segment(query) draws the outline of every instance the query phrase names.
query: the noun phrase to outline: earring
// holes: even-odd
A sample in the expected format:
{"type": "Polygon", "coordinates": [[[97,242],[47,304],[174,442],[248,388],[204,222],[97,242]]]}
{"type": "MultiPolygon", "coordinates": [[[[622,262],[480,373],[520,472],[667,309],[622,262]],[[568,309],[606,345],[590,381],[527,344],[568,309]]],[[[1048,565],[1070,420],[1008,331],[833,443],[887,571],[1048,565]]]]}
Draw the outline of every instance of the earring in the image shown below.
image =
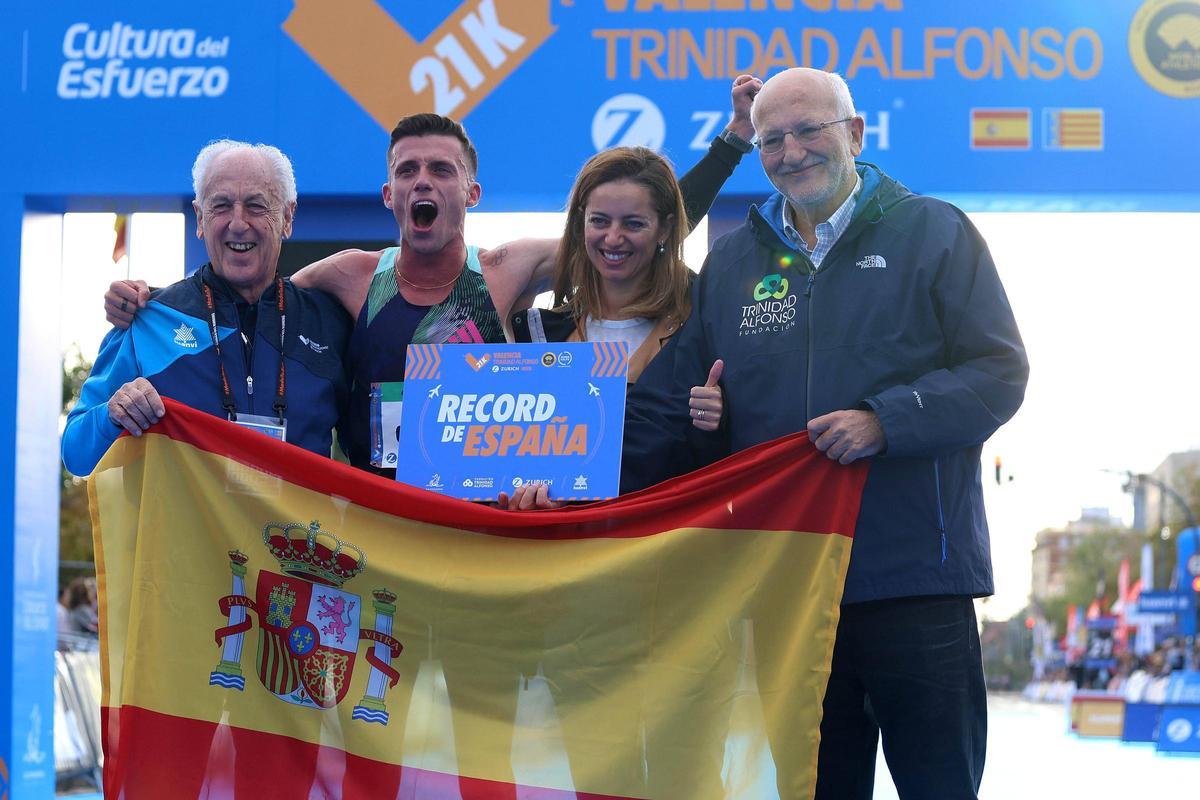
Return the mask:
{"type": "Polygon", "coordinates": [[[665,242],[660,241],[657,245],[657,253],[662,255],[665,251],[665,242]]]}

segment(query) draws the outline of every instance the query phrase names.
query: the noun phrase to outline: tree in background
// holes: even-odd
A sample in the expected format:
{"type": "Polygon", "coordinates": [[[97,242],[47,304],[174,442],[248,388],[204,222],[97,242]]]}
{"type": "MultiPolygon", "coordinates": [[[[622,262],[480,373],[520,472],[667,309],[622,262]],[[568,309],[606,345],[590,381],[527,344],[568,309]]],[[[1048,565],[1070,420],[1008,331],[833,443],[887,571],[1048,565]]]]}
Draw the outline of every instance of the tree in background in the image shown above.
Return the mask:
{"type": "Polygon", "coordinates": [[[1039,600],[1037,609],[1045,619],[1052,623],[1060,637],[1066,629],[1067,607],[1073,605],[1086,609],[1095,599],[1103,599],[1106,612],[1117,598],[1117,583],[1119,567],[1123,560],[1129,560],[1132,580],[1136,580],[1142,546],[1148,539],[1146,534],[1123,528],[1103,528],[1081,535],[1071,549],[1065,572],[1065,591],[1063,596],[1039,600]]]}
{"type": "MultiPolygon", "coordinates": [[[[60,560],[66,562],[77,562],[94,563],[94,555],[86,479],[73,476],[60,465],[61,475],[60,510],[60,560]]],[[[64,417],[78,399],[84,381],[90,373],[92,364],[84,358],[76,344],[63,355],[62,412],[64,417]]],[[[66,582],[82,572],[95,572],[91,570],[60,570],[61,581],[66,582]]]]}
{"type": "Polygon", "coordinates": [[[1145,535],[1128,529],[1108,528],[1094,531],[1082,537],[1071,551],[1066,573],[1066,595],[1067,603],[1086,606],[1096,599],[1103,599],[1106,611],[1118,597],[1117,577],[1121,562],[1128,560],[1135,576],[1140,560],[1141,547],[1145,540],[1145,535]]]}

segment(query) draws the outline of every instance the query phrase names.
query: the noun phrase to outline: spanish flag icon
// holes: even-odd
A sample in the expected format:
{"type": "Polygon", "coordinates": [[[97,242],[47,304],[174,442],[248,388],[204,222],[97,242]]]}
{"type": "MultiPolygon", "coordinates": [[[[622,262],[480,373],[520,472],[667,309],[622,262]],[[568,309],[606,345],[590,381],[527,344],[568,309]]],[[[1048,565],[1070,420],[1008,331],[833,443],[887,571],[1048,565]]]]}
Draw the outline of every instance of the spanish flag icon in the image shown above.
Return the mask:
{"type": "Polygon", "coordinates": [[[1029,108],[972,108],[970,112],[970,133],[972,149],[994,149],[1029,150],[1031,145],[1031,113],[1029,108]]]}

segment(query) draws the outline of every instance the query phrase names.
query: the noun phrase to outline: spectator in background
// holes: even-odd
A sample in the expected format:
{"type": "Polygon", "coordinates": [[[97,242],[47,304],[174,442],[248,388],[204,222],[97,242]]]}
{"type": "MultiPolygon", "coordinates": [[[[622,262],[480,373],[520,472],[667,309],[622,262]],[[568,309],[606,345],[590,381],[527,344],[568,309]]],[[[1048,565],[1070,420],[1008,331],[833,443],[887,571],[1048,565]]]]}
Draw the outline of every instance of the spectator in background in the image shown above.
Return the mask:
{"type": "Polygon", "coordinates": [[[75,649],[76,640],[80,637],[94,638],[98,636],[98,600],[95,579],[90,577],[76,577],[64,588],[60,596],[57,610],[58,616],[59,649],[75,649]]]}

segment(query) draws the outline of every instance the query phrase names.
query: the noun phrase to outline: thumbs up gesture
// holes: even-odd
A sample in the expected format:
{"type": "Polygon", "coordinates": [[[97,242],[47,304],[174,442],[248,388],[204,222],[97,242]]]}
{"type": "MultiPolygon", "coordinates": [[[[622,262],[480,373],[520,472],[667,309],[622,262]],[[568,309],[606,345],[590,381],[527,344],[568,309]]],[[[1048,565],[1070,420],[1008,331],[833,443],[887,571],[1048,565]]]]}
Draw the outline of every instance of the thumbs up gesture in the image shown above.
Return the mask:
{"type": "Polygon", "coordinates": [[[704,385],[692,387],[689,400],[690,414],[694,427],[706,431],[716,431],[720,425],[723,411],[723,397],[719,382],[723,369],[723,361],[719,359],[714,362],[704,385]]]}

